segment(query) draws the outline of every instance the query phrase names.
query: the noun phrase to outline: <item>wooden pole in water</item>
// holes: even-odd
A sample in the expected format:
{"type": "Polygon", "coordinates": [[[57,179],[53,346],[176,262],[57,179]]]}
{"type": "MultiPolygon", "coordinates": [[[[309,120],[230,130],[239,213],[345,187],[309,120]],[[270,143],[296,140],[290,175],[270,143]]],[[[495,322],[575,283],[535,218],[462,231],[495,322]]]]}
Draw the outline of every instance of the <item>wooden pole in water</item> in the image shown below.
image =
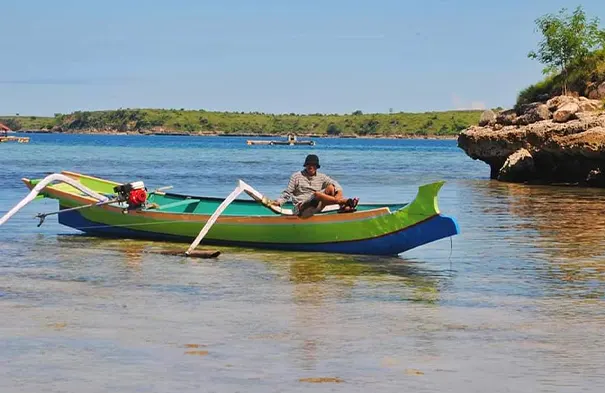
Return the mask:
{"type": "Polygon", "coordinates": [[[182,256],[196,258],[203,258],[205,259],[216,258],[222,253],[218,250],[194,250],[187,254],[180,250],[164,250],[155,252],[153,253],[163,254],[161,255],[182,256]]]}

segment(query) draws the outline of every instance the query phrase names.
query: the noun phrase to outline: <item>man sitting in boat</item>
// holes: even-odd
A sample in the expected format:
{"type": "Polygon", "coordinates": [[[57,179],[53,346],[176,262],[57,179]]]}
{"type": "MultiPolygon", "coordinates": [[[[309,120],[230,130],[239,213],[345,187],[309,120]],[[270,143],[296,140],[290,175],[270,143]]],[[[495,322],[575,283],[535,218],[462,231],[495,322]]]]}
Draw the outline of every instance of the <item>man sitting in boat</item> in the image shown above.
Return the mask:
{"type": "Polygon", "coordinates": [[[312,215],[321,211],[325,206],[339,204],[341,212],[347,212],[354,211],[358,203],[358,198],[343,198],[343,190],[339,183],[323,173],[316,172],[320,167],[318,155],[311,154],[306,157],[304,164],[305,169],[292,174],[287,186],[278,199],[272,202],[275,206],[282,206],[288,199],[295,205],[294,213],[300,216],[312,215]]]}

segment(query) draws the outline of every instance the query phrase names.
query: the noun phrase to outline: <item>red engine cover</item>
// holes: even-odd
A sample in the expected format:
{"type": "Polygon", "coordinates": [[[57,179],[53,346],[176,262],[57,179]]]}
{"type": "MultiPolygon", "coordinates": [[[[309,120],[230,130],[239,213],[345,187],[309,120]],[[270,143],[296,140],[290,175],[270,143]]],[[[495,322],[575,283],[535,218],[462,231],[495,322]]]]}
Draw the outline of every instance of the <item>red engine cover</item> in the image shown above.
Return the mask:
{"type": "Polygon", "coordinates": [[[137,190],[132,190],[129,194],[128,198],[128,202],[130,206],[139,206],[145,203],[147,196],[146,191],[143,189],[135,189],[137,190]]]}

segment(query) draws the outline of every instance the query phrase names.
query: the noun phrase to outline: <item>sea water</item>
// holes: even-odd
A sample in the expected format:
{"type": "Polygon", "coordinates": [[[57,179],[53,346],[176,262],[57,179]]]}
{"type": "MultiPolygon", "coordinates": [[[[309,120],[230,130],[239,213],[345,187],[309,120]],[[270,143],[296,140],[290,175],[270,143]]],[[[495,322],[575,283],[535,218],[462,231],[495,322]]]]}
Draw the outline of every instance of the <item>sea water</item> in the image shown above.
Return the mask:
{"type": "Polygon", "coordinates": [[[457,219],[462,233],[390,258],[304,253],[275,252],[221,247],[222,255],[216,260],[193,260],[147,252],[156,243],[123,239],[98,239],[59,225],[53,215],[38,229],[35,214],[57,210],[56,200],[35,200],[0,229],[0,392],[301,392],[305,391],[380,392],[602,392],[605,385],[605,190],[531,186],[490,181],[488,166],[465,155],[452,140],[319,139],[316,146],[248,146],[244,137],[123,136],[30,134],[30,144],[0,144],[0,215],[7,211],[28,193],[20,178],[40,178],[50,173],[70,170],[123,182],[143,180],[149,189],[166,186],[179,193],[226,197],[241,179],[271,197],[276,197],[310,152],[320,156],[321,170],[343,185],[346,196],[358,196],[362,202],[408,203],[423,183],[446,180],[438,200],[441,212],[457,219]]]}

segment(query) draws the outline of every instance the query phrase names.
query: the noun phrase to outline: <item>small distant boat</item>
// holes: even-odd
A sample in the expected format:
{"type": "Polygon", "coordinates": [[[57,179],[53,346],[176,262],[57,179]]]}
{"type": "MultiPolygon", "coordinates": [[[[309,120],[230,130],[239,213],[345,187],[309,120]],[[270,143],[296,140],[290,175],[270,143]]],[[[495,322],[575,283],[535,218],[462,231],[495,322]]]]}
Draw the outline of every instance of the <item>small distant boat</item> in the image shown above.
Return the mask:
{"type": "Polygon", "coordinates": [[[247,140],[247,145],[291,145],[289,146],[296,145],[305,145],[314,146],[315,142],[311,140],[305,140],[299,141],[295,135],[288,135],[288,139],[284,141],[285,140],[247,140]]]}
{"type": "Polygon", "coordinates": [[[0,130],[5,134],[2,136],[0,136],[0,143],[7,142],[9,142],[28,143],[30,139],[29,137],[22,137],[8,136],[8,132],[12,131],[11,130],[10,128],[5,125],[1,123],[0,124],[0,130]]]}
{"type": "Polygon", "coordinates": [[[24,137],[6,136],[0,136],[0,143],[9,142],[25,143],[29,143],[30,138],[28,137],[24,137]]]}

